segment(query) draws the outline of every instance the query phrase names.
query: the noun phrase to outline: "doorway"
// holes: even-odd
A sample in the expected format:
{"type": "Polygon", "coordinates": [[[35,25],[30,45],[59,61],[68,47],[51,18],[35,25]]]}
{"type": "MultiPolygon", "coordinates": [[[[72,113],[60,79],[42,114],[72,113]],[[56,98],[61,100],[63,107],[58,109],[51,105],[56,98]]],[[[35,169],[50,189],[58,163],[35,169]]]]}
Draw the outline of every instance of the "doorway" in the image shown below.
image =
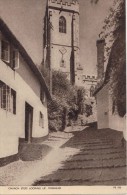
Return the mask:
{"type": "Polygon", "coordinates": [[[25,141],[29,143],[31,142],[32,135],[32,131],[33,117],[33,107],[31,106],[26,102],[25,103],[25,141]]]}

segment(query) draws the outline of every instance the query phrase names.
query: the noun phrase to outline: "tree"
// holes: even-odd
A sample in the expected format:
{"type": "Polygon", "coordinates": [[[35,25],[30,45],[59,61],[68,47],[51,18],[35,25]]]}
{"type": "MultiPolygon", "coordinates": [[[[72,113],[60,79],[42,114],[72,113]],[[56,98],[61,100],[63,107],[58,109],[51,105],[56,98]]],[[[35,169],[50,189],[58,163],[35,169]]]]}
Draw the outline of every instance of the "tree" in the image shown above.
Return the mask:
{"type": "Polygon", "coordinates": [[[71,85],[69,80],[68,79],[66,74],[60,71],[57,71],[53,70],[52,75],[53,73],[52,79],[53,87],[52,92],[53,90],[53,96],[54,96],[58,99],[59,105],[64,106],[68,111],[71,108],[75,109],[77,107],[76,103],[77,89],[76,87],[71,85]]]}
{"type": "MultiPolygon", "coordinates": [[[[66,118],[67,114],[70,110],[73,111],[74,115],[75,115],[74,118],[75,120],[76,113],[78,109],[77,102],[77,88],[76,86],[72,86],[69,81],[66,74],[60,71],[58,71],[52,70],[52,100],[48,102],[48,111],[49,125],[49,129],[53,131],[63,130],[65,128],[66,122],[66,118]]],[[[43,74],[47,81],[49,80],[46,72],[43,73],[43,74]]]]}

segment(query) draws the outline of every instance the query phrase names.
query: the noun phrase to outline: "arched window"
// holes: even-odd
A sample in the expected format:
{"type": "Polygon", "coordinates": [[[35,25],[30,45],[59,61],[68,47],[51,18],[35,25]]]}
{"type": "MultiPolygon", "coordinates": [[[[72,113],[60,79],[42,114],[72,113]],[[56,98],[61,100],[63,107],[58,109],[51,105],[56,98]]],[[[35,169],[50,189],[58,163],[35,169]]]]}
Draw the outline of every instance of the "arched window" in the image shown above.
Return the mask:
{"type": "Polygon", "coordinates": [[[62,15],[59,19],[59,32],[64,33],[66,33],[66,20],[62,15]]]}
{"type": "Polygon", "coordinates": [[[90,91],[90,97],[94,96],[93,95],[94,90],[94,86],[91,86],[90,91]]]}

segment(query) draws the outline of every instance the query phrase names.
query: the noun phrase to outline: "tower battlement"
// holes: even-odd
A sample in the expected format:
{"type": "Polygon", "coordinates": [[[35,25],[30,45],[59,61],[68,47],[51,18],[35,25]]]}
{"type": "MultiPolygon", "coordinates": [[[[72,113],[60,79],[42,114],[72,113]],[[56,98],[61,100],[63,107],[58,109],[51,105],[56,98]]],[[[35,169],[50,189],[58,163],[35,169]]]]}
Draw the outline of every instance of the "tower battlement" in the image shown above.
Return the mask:
{"type": "Polygon", "coordinates": [[[66,9],[74,11],[79,12],[79,3],[76,1],[71,0],[73,1],[71,2],[70,2],[66,0],[48,0],[48,6],[55,7],[61,9],[66,9]]]}
{"type": "Polygon", "coordinates": [[[47,0],[46,13],[44,20],[44,36],[43,40],[45,41],[44,44],[43,57],[44,55],[44,66],[50,69],[50,68],[56,70],[61,71],[66,74],[69,80],[72,85],[76,84],[77,86],[78,79],[76,79],[80,77],[82,69],[81,69],[79,56],[79,3],[75,0],[47,0]],[[50,18],[50,23],[49,21],[50,18]]]}
{"type": "Polygon", "coordinates": [[[83,75],[83,80],[90,80],[88,81],[93,80],[97,81],[97,77],[95,76],[87,75],[83,75]]]}

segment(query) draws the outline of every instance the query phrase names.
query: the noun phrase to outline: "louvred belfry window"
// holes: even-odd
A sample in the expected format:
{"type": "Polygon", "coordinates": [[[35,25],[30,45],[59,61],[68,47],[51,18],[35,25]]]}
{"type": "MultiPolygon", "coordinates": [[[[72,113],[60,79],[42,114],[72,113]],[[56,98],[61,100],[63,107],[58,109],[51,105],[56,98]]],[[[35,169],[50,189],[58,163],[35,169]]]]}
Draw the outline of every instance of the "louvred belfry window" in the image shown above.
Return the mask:
{"type": "Polygon", "coordinates": [[[62,15],[59,19],[59,32],[62,33],[66,33],[66,20],[62,15]]]}

